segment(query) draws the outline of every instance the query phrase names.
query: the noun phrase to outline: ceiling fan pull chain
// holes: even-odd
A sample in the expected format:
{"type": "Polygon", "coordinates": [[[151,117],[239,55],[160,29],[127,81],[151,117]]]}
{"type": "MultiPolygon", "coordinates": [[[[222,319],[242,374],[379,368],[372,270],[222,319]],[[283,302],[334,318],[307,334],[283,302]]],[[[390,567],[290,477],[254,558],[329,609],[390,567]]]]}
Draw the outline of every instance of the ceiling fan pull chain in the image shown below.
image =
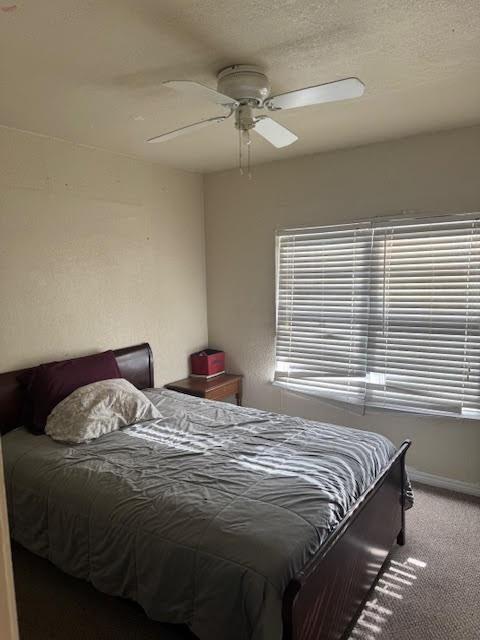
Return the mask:
{"type": "Polygon", "coordinates": [[[251,148],[252,144],[251,143],[252,141],[250,136],[250,132],[248,129],[247,134],[247,163],[248,177],[251,181],[252,178],[251,163],[251,148]]]}
{"type": "Polygon", "coordinates": [[[241,129],[238,129],[239,134],[238,138],[239,150],[239,167],[240,175],[244,175],[243,164],[243,155],[242,150],[243,152],[243,146],[242,133],[241,129]]]}
{"type": "Polygon", "coordinates": [[[251,141],[250,132],[251,131],[239,128],[239,138],[238,142],[239,146],[239,171],[242,176],[246,174],[244,173],[246,172],[250,180],[252,176],[251,167],[251,141]],[[245,147],[246,149],[246,159],[245,156],[245,147]]]}

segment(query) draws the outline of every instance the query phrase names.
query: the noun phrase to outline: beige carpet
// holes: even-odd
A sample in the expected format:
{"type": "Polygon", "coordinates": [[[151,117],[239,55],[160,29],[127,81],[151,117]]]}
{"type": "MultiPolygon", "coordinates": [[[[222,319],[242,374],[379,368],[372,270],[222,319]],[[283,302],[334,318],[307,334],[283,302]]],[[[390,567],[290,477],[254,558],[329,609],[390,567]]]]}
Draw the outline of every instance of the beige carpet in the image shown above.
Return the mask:
{"type": "Polygon", "coordinates": [[[418,485],[414,487],[415,497],[415,507],[407,513],[407,544],[403,547],[397,547],[351,636],[351,640],[480,640],[480,500],[441,490],[435,490],[418,485]]]}
{"type": "MultiPolygon", "coordinates": [[[[351,635],[351,640],[479,640],[480,633],[480,501],[453,493],[416,486],[416,506],[407,515],[407,545],[396,549],[389,565],[351,635]]],[[[185,640],[191,637],[187,630],[149,621],[137,605],[98,593],[87,583],[68,577],[43,560],[17,546],[13,549],[21,640],[185,640]]]]}

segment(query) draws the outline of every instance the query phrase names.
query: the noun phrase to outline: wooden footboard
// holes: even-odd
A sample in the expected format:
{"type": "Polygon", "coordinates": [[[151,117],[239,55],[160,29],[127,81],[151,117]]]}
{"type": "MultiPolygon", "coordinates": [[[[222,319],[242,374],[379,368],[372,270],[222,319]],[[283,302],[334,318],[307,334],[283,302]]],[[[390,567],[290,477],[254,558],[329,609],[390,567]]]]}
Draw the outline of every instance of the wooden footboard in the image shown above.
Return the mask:
{"type": "Polygon", "coordinates": [[[405,473],[405,454],[411,443],[405,440],[387,467],[374,483],[360,498],[311,560],[288,585],[283,598],[283,640],[340,640],[346,637],[355,622],[370,591],[375,584],[383,566],[396,540],[403,545],[405,529],[404,513],[405,501],[404,481],[405,473]]]}

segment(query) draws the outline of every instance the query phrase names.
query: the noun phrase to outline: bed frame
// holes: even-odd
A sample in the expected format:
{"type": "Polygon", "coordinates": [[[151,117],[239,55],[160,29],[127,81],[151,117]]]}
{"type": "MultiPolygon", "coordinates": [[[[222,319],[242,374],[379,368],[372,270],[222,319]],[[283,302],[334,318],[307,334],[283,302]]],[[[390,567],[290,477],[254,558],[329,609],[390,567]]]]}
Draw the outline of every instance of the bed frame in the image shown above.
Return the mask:
{"type": "MultiPolygon", "coordinates": [[[[361,496],[316,553],[299,573],[288,584],[283,597],[283,640],[343,640],[347,638],[395,543],[405,544],[405,456],[411,441],[405,441],[372,486],[361,496]]],[[[147,343],[114,351],[122,375],[139,389],[154,387],[152,351],[147,343]]],[[[17,376],[27,369],[0,374],[0,433],[4,434],[20,425],[22,398],[17,376]]]]}

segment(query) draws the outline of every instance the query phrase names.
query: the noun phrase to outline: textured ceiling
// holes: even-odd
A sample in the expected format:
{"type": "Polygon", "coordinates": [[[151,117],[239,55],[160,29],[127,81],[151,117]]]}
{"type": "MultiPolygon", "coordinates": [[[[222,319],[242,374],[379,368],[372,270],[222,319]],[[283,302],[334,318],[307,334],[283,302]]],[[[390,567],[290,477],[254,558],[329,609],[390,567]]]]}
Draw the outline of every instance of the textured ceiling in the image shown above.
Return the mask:
{"type": "Polygon", "coordinates": [[[0,0],[0,124],[129,154],[191,170],[210,171],[236,166],[236,139],[232,121],[157,145],[145,145],[144,139],[218,113],[215,107],[201,103],[192,104],[160,83],[170,79],[193,79],[215,87],[217,70],[233,62],[263,65],[271,80],[274,93],[356,75],[367,85],[364,97],[352,101],[293,110],[274,116],[299,135],[300,140],[290,147],[278,151],[256,135],[253,148],[254,163],[480,122],[480,0],[264,0],[47,0],[17,0],[16,9],[6,10],[15,0],[0,0]]]}

